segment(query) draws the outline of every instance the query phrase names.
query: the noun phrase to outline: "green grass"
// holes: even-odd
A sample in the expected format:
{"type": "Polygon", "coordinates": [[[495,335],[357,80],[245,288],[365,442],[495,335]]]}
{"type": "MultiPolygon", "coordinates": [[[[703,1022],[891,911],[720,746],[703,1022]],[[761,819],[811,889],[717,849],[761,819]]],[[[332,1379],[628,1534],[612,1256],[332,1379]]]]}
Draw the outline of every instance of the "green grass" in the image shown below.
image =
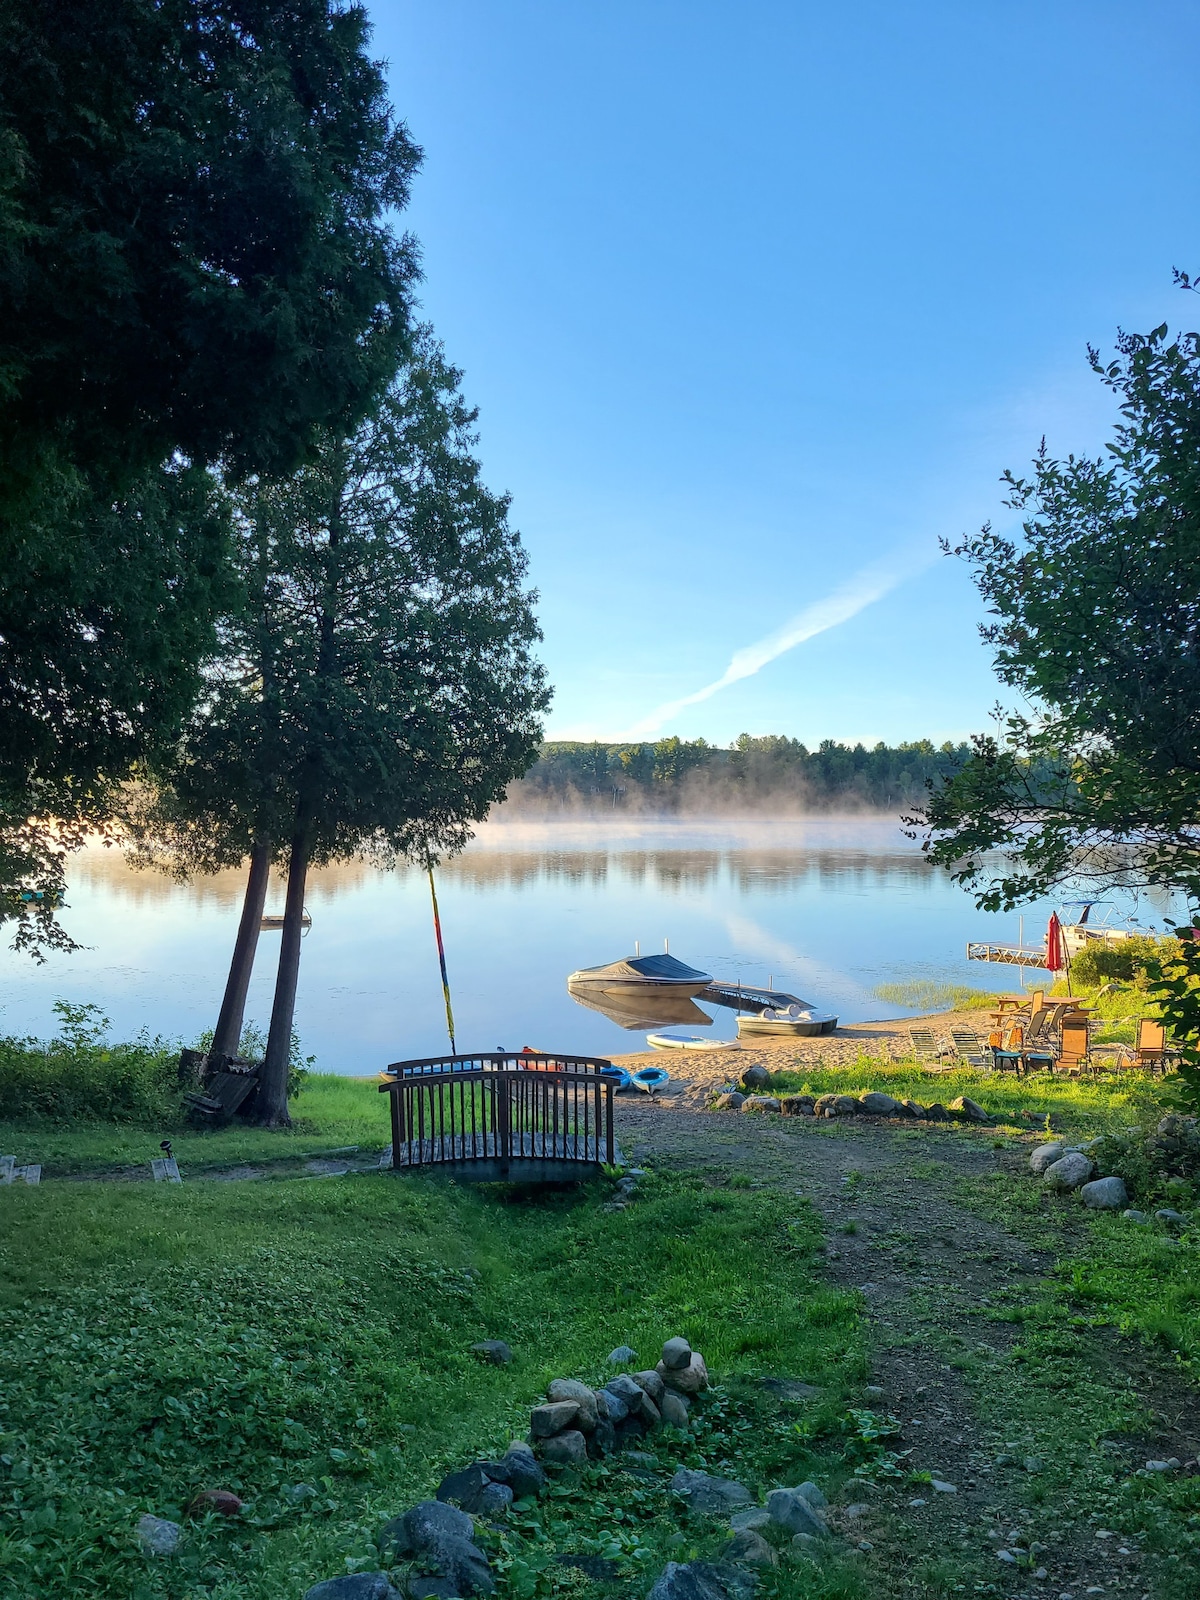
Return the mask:
{"type": "MultiPolygon", "coordinates": [[[[447,1468],[498,1450],[527,1427],[527,1409],[552,1375],[604,1376],[607,1350],[628,1341],[651,1362],[666,1335],[685,1333],[727,1384],[698,1440],[656,1445],[664,1459],[732,1463],[756,1487],[784,1472],[845,1472],[840,1417],[865,1370],[857,1298],[818,1281],[819,1232],[811,1209],[792,1195],[728,1188],[685,1175],[652,1175],[634,1208],[603,1211],[604,1187],[534,1199],[382,1174],[337,1179],[170,1186],[70,1186],[4,1191],[5,1232],[0,1252],[0,1588],[18,1600],[50,1595],[292,1600],[317,1579],[373,1563],[371,1540],[379,1522],[432,1491],[447,1468]],[[193,1524],[180,1557],[156,1564],[137,1553],[131,1530],[143,1511],[176,1518],[203,1487],[231,1487],[249,1502],[243,1522],[193,1524]],[[746,1383],[753,1373],[784,1373],[822,1386],[824,1399],[804,1422],[746,1383]],[[506,1369],[478,1366],[468,1347],[485,1336],[508,1339],[516,1357],[506,1369]]],[[[602,1592],[623,1593],[683,1547],[709,1550],[715,1535],[683,1527],[659,1479],[640,1485],[614,1466],[598,1470],[582,1495],[534,1508],[498,1551],[508,1596],[552,1595],[563,1579],[552,1553],[615,1543],[619,1577],[602,1592]]],[[[805,1594],[858,1593],[834,1564],[805,1594]]]]}
{"type": "Polygon", "coordinates": [[[873,989],[874,996],[888,1003],[923,1013],[942,1011],[984,1009],[995,1005],[997,991],[993,989],[984,990],[961,984],[938,982],[930,980],[908,980],[900,982],[881,984],[873,989]]]}
{"type": "Polygon", "coordinates": [[[950,1072],[927,1072],[916,1063],[863,1059],[852,1066],[823,1068],[803,1061],[771,1071],[771,1090],[777,1093],[845,1093],[857,1095],[873,1089],[928,1105],[936,1101],[944,1105],[961,1094],[975,1100],[991,1113],[1015,1118],[1024,1110],[1081,1132],[1117,1131],[1162,1114],[1165,1082],[1142,1072],[1074,1079],[1040,1073],[1017,1079],[1014,1075],[982,1072],[966,1067],[950,1072]]]}
{"type": "Polygon", "coordinates": [[[222,1129],[190,1128],[167,1116],[158,1126],[79,1120],[67,1124],[39,1118],[0,1120],[0,1153],[15,1155],[20,1163],[41,1162],[47,1176],[102,1170],[147,1163],[159,1153],[159,1139],[169,1135],[182,1169],[195,1171],[237,1163],[296,1159],[352,1145],[379,1150],[391,1140],[387,1097],[378,1092],[377,1081],[311,1073],[289,1105],[294,1125],[290,1130],[268,1131],[238,1121],[222,1129]]]}

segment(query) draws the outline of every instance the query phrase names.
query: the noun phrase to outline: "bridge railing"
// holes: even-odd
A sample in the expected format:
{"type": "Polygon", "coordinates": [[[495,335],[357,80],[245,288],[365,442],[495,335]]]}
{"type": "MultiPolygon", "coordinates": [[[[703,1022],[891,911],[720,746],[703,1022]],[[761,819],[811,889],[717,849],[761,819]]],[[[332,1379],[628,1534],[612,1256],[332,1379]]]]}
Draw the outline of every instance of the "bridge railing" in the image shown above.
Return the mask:
{"type": "Polygon", "coordinates": [[[601,1076],[607,1060],[520,1052],[433,1058],[391,1064],[379,1091],[390,1095],[393,1169],[437,1168],[474,1168],[499,1176],[569,1175],[616,1160],[612,1083],[601,1076]]]}

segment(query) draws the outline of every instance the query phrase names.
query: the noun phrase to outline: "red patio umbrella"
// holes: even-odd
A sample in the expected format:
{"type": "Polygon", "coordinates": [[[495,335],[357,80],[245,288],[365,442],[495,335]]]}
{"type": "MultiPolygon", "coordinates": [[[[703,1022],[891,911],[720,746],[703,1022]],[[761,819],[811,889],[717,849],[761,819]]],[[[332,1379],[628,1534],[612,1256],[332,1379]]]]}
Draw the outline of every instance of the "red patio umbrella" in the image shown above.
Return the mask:
{"type": "Polygon", "coordinates": [[[1049,921],[1046,939],[1046,953],[1045,968],[1051,972],[1057,972],[1067,966],[1066,953],[1061,924],[1056,911],[1052,912],[1049,921]]]}

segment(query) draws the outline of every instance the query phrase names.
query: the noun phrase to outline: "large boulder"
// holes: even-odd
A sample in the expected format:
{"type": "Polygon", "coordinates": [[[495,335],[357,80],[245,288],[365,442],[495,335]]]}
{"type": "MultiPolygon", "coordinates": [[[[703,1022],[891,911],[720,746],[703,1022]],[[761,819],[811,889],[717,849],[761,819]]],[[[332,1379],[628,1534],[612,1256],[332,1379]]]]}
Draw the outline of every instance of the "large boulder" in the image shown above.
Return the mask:
{"type": "Polygon", "coordinates": [[[466,1513],[444,1502],[424,1502],[385,1524],[377,1539],[382,1559],[393,1562],[408,1557],[414,1558],[424,1570],[409,1580],[409,1592],[413,1600],[439,1600],[493,1593],[496,1584],[485,1555],[472,1542],[474,1527],[466,1513]]]}
{"type": "MultiPolygon", "coordinates": [[[[531,1433],[535,1439],[549,1438],[569,1428],[575,1428],[581,1411],[577,1400],[571,1399],[544,1404],[533,1408],[531,1412],[531,1433]]],[[[593,1401],[593,1427],[595,1422],[594,1400],[593,1401]]]]}
{"type": "Polygon", "coordinates": [[[757,1578],[742,1567],[729,1562],[714,1563],[695,1561],[685,1565],[672,1562],[668,1564],[649,1592],[648,1600],[751,1600],[757,1584],[757,1578]]]}
{"type": "Polygon", "coordinates": [[[662,1347],[661,1360],[664,1367],[674,1370],[685,1368],[690,1362],[692,1352],[689,1342],[684,1338],[678,1336],[667,1340],[662,1347]]]}
{"type": "Polygon", "coordinates": [[[747,1096],[737,1091],[724,1091],[716,1096],[712,1104],[714,1110],[729,1111],[740,1111],[747,1096]]]}
{"type": "Polygon", "coordinates": [[[1129,1199],[1124,1182],[1119,1176],[1110,1176],[1085,1183],[1080,1190],[1080,1195],[1084,1205],[1092,1209],[1105,1210],[1121,1210],[1127,1207],[1129,1199]]]}
{"type": "Polygon", "coordinates": [[[810,1094],[793,1094],[780,1096],[780,1110],[783,1115],[800,1116],[810,1116],[814,1115],[815,1097],[810,1094]]]}
{"type": "Polygon", "coordinates": [[[476,1463],[447,1475],[440,1483],[436,1492],[437,1501],[459,1506],[466,1512],[478,1514],[482,1511],[483,1493],[493,1480],[484,1464],[476,1463]]]}
{"type": "Polygon", "coordinates": [[[990,1122],[990,1116],[984,1108],[973,1100],[965,1096],[960,1096],[950,1102],[948,1109],[950,1113],[970,1122],[981,1124],[990,1122]]]}
{"type": "Polygon", "coordinates": [[[503,1366],[512,1362],[512,1350],[506,1342],[501,1340],[484,1340],[473,1343],[470,1348],[477,1358],[488,1364],[503,1366]]]}
{"type": "Polygon", "coordinates": [[[819,1509],[810,1504],[806,1496],[795,1489],[780,1488],[772,1491],[767,1498],[766,1507],[773,1523],[794,1535],[802,1534],[813,1537],[825,1537],[829,1531],[819,1509]]]}
{"type": "Polygon", "coordinates": [[[686,1429],[688,1425],[688,1408],[686,1398],[672,1391],[665,1390],[660,1407],[663,1424],[682,1430],[686,1429]]]}
{"type": "Polygon", "coordinates": [[[512,1441],[501,1461],[481,1463],[482,1469],[491,1480],[509,1485],[518,1499],[536,1496],[544,1489],[546,1482],[545,1473],[536,1460],[529,1445],[523,1441],[512,1441]]]}
{"type": "Polygon", "coordinates": [[[871,1091],[859,1097],[859,1106],[863,1112],[870,1115],[890,1117],[901,1113],[901,1103],[886,1093],[871,1091]]]}
{"type": "Polygon", "coordinates": [[[442,1538],[457,1538],[469,1541],[473,1538],[474,1526],[471,1517],[453,1505],[439,1501],[428,1501],[421,1503],[387,1522],[377,1536],[377,1544],[383,1558],[393,1557],[397,1559],[420,1554],[434,1547],[442,1538]]]}
{"type": "Polygon", "coordinates": [[[778,1113],[782,1110],[780,1100],[776,1097],[767,1095],[753,1094],[745,1099],[740,1109],[742,1113],[778,1113]]]}
{"type": "Polygon", "coordinates": [[[136,1529],[138,1542],[144,1553],[155,1556],[167,1556],[175,1554],[182,1542],[183,1530],[179,1523],[147,1513],[139,1518],[136,1529]]]}
{"type": "Polygon", "coordinates": [[[657,1406],[661,1406],[662,1399],[665,1392],[664,1381],[657,1371],[648,1370],[633,1374],[634,1380],[657,1406]]]}
{"type": "Polygon", "coordinates": [[[584,1434],[576,1429],[570,1429],[542,1441],[541,1452],[544,1460],[557,1465],[583,1467],[588,1460],[587,1442],[584,1434]]]}
{"type": "Polygon", "coordinates": [[[771,1568],[778,1564],[778,1554],[760,1533],[752,1529],[742,1529],[735,1532],[721,1552],[721,1559],[761,1568],[771,1568]]]}
{"type": "Polygon", "coordinates": [[[745,1485],[696,1470],[679,1468],[670,1481],[670,1489],[686,1501],[691,1510],[703,1513],[728,1515],[739,1508],[752,1504],[753,1497],[745,1485]]]}
{"type": "Polygon", "coordinates": [[[693,1352],[687,1367],[680,1369],[667,1368],[661,1360],[656,1369],[667,1387],[681,1394],[694,1395],[708,1388],[709,1381],[707,1371],[702,1355],[698,1352],[693,1352]]]}
{"type": "Polygon", "coordinates": [[[401,1600],[401,1595],[393,1586],[387,1574],[383,1572],[361,1572],[334,1578],[317,1583],[306,1591],[303,1600],[401,1600]]]}
{"type": "Polygon", "coordinates": [[[1057,1191],[1070,1191],[1078,1188],[1091,1179],[1095,1171],[1094,1164],[1087,1155],[1077,1152],[1068,1152],[1047,1166],[1043,1173],[1043,1181],[1046,1186],[1057,1191]]]}
{"type": "Polygon", "coordinates": [[[1053,1141],[1037,1146],[1031,1153],[1029,1159],[1029,1166],[1032,1173],[1037,1176],[1042,1176],[1048,1166],[1059,1159],[1065,1152],[1065,1145],[1060,1141],[1053,1141]]]}
{"type": "Polygon", "coordinates": [[[741,1082],[744,1088],[751,1090],[764,1088],[770,1085],[770,1072],[760,1064],[754,1064],[747,1068],[742,1075],[741,1082]]]}
{"type": "Polygon", "coordinates": [[[587,1434],[597,1425],[597,1406],[595,1392],[582,1382],[570,1379],[554,1379],[547,1388],[548,1401],[554,1403],[575,1401],[579,1409],[578,1416],[572,1425],[587,1434]]]}

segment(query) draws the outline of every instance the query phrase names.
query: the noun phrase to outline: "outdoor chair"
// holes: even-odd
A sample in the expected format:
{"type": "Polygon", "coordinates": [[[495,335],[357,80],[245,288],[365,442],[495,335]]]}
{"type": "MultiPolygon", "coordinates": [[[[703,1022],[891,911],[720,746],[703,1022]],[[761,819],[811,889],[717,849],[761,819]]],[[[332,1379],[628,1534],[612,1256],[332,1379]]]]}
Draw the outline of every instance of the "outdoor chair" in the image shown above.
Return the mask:
{"type": "Polygon", "coordinates": [[[986,1070],[991,1066],[985,1043],[974,1030],[963,1028],[951,1028],[951,1037],[956,1055],[960,1060],[977,1069],[986,1070]]]}
{"type": "Polygon", "coordinates": [[[928,1029],[910,1029],[910,1037],[913,1053],[919,1061],[936,1061],[939,1056],[939,1048],[933,1032],[928,1029]]]}
{"type": "Polygon", "coordinates": [[[1063,1018],[1060,1046],[1056,1065],[1069,1074],[1081,1075],[1091,1069],[1089,1028],[1086,1018],[1063,1018]]]}
{"type": "Polygon", "coordinates": [[[998,1072],[1013,1071],[1019,1078],[1024,1070],[1024,1029],[1019,1023],[1015,1023],[1005,1030],[996,1028],[989,1037],[994,1069],[998,1072]]]}
{"type": "Polygon", "coordinates": [[[1165,1026],[1160,1020],[1151,1018],[1141,1018],[1138,1022],[1134,1046],[1125,1059],[1127,1065],[1155,1072],[1165,1072],[1171,1053],[1167,1042],[1165,1026]]]}

